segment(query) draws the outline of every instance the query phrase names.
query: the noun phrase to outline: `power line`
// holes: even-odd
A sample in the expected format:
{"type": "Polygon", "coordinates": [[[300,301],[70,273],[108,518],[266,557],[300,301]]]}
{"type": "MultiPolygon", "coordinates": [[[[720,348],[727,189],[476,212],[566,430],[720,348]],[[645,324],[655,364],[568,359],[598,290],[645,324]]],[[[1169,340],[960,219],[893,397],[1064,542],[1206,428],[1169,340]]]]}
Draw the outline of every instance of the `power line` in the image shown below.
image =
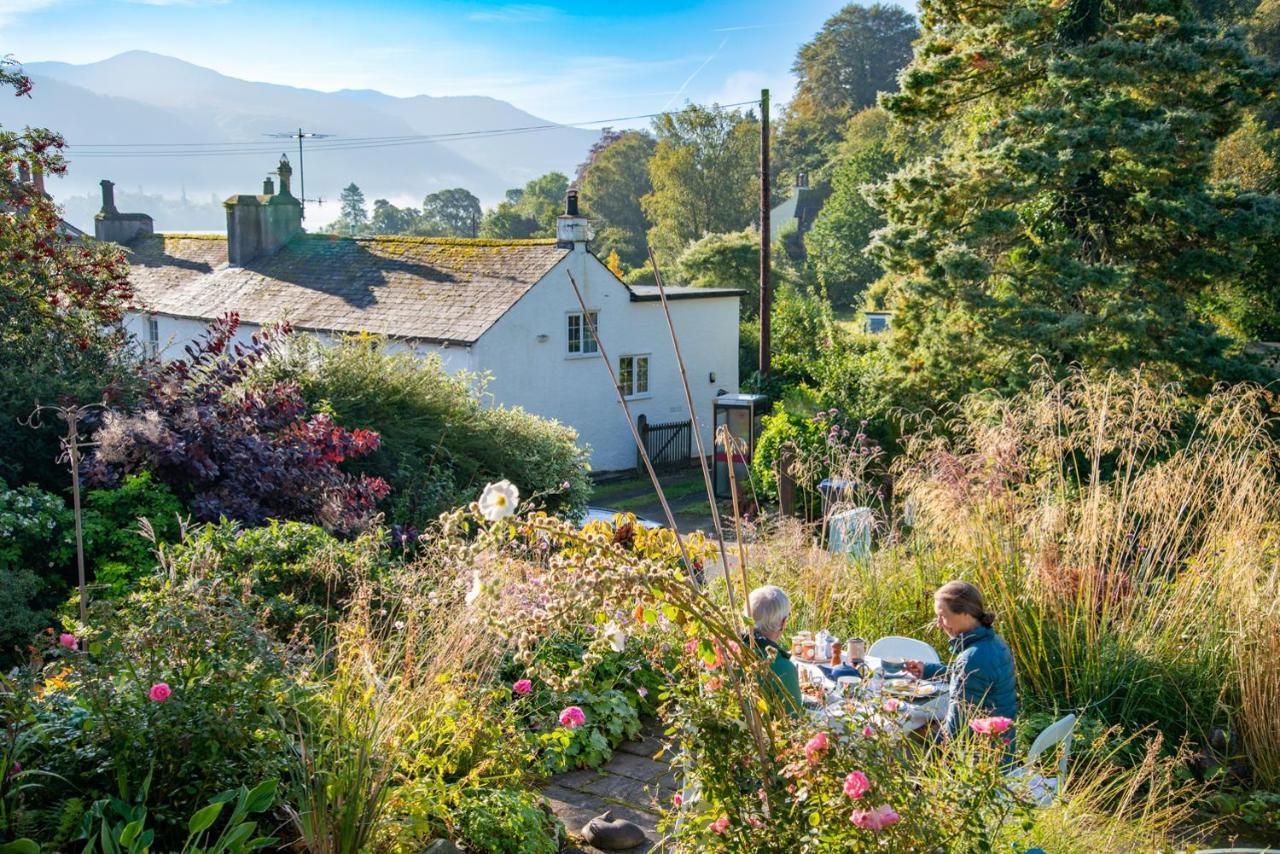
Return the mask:
{"type": "Polygon", "coordinates": [[[298,147],[299,178],[300,184],[299,197],[301,218],[305,220],[305,207],[307,200],[305,192],[305,172],[303,158],[303,143],[305,139],[321,139],[333,136],[332,134],[305,132],[300,126],[296,132],[276,133],[265,134],[274,138],[298,139],[298,147]]]}
{"type": "MultiPolygon", "coordinates": [[[[312,152],[375,149],[453,140],[492,138],[564,128],[657,118],[671,111],[564,123],[556,123],[496,129],[393,136],[337,138],[311,143],[312,152]]],[[[67,144],[69,156],[88,158],[186,157],[260,155],[272,149],[276,143],[259,141],[210,143],[131,143],[67,144]]],[[[757,105],[757,100],[719,105],[724,108],[757,105]]],[[[286,134],[292,138],[297,134],[286,134]]]]}

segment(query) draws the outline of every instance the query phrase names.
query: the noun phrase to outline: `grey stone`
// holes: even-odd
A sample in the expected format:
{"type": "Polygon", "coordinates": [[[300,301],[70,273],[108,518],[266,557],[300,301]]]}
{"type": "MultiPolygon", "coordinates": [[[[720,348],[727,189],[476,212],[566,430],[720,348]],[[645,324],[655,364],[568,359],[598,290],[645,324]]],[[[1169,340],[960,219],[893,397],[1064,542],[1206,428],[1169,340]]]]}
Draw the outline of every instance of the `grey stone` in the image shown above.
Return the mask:
{"type": "Polygon", "coordinates": [[[616,753],[603,769],[608,773],[620,775],[645,782],[651,782],[667,771],[669,766],[665,763],[627,753],[616,753]]]}
{"type": "Polygon", "coordinates": [[[635,847],[647,841],[647,836],[639,826],[628,820],[614,818],[612,811],[606,812],[590,820],[582,829],[581,835],[590,844],[605,851],[618,851],[635,847]]]}

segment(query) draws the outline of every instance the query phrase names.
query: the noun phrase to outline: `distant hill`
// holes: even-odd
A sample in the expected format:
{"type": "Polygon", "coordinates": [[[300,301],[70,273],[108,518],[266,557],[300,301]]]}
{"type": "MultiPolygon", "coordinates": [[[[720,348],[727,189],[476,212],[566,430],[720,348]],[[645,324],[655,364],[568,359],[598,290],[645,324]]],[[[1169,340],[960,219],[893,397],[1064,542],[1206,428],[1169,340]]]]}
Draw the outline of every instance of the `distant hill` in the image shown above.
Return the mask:
{"type": "MultiPolygon", "coordinates": [[[[296,161],[297,144],[288,140],[218,156],[76,157],[76,144],[197,143],[258,143],[268,139],[264,134],[301,128],[328,133],[352,144],[369,137],[428,135],[537,126],[550,123],[500,100],[475,96],[399,98],[368,90],[319,91],[237,79],[181,60],[142,51],[130,51],[97,63],[32,62],[23,66],[35,84],[31,99],[0,98],[0,126],[42,126],[61,132],[70,144],[68,177],[50,182],[49,189],[59,199],[98,193],[98,180],[108,178],[135,194],[205,199],[259,191],[263,177],[273,170],[281,151],[296,161]]],[[[338,191],[353,180],[371,203],[376,197],[417,204],[428,193],[448,187],[466,187],[490,205],[534,176],[555,170],[570,174],[600,134],[594,130],[559,127],[536,132],[368,148],[326,150],[319,143],[305,153],[307,196],[328,202],[321,210],[310,209],[307,225],[314,228],[337,217],[338,191]]],[[[181,221],[195,214],[195,206],[183,203],[151,212],[162,229],[208,228],[210,213],[203,212],[191,222],[181,221]]],[[[67,211],[69,221],[83,228],[92,228],[80,198],[67,211]]]]}

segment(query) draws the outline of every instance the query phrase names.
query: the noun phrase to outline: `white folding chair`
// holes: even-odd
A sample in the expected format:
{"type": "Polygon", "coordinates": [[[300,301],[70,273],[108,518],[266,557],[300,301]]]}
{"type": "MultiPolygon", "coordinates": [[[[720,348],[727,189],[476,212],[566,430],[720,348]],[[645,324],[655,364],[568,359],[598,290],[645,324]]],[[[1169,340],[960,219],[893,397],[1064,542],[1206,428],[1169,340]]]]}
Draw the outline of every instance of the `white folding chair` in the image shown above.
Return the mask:
{"type": "Polygon", "coordinates": [[[1039,806],[1049,806],[1056,796],[1061,795],[1064,789],[1071,748],[1071,740],[1077,720],[1076,714],[1069,714],[1044,729],[1036,738],[1029,750],[1024,766],[1009,773],[1009,777],[1025,780],[1029,793],[1039,806]],[[1058,777],[1046,778],[1035,769],[1035,764],[1042,754],[1062,744],[1057,766],[1058,777]]]}
{"type": "Polygon", "coordinates": [[[887,636],[874,642],[866,653],[868,657],[881,658],[901,658],[905,660],[918,660],[926,664],[940,664],[941,660],[934,648],[925,642],[912,638],[897,636],[887,636]]]}

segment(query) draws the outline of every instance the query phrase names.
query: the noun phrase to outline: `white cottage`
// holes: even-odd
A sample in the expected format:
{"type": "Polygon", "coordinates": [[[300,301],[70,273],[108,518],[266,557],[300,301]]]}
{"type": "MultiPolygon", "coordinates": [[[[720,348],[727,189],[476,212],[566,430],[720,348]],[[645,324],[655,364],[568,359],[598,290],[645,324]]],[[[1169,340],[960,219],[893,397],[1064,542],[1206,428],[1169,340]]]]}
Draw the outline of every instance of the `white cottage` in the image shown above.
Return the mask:
{"type": "MultiPolygon", "coordinates": [[[[438,353],[449,370],[490,374],[487,392],[495,404],[516,406],[572,426],[592,449],[592,466],[599,471],[625,469],[637,465],[634,441],[568,276],[572,272],[627,394],[633,415],[651,425],[688,421],[688,412],[657,288],[628,287],[588,250],[588,227],[572,194],[554,240],[499,240],[410,237],[343,238],[302,232],[300,203],[290,193],[290,166],[282,159],[278,194],[268,179],[260,196],[242,195],[227,199],[227,235],[154,234],[148,218],[116,212],[104,181],[104,207],[97,219],[98,236],[124,245],[132,266],[131,278],[141,307],[126,318],[127,329],[154,352],[178,358],[211,320],[232,311],[239,314],[244,338],[266,325],[286,319],[298,330],[327,336],[363,332],[384,335],[417,353],[438,353]]],[[[711,403],[718,394],[738,390],[738,291],[669,287],[668,297],[707,447],[710,443],[711,403]]]]}

